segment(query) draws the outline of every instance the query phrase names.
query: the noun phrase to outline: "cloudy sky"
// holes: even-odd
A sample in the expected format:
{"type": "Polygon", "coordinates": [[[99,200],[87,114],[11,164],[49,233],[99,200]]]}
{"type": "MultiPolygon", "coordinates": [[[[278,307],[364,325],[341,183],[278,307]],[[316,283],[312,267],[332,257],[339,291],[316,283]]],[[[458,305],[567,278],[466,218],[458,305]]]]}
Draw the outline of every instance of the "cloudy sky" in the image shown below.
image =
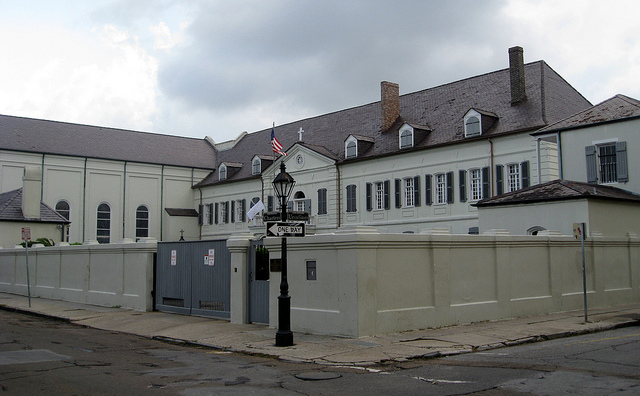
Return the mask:
{"type": "Polygon", "coordinates": [[[210,135],[217,143],[235,138],[243,131],[252,132],[301,119],[379,100],[381,80],[399,83],[401,95],[507,67],[509,46],[523,46],[526,63],[543,59],[594,104],[620,93],[640,99],[640,36],[638,32],[639,0],[562,0],[404,1],[348,0],[326,1],[284,0],[3,0],[0,6],[0,114],[37,118],[203,138],[210,135]]]}

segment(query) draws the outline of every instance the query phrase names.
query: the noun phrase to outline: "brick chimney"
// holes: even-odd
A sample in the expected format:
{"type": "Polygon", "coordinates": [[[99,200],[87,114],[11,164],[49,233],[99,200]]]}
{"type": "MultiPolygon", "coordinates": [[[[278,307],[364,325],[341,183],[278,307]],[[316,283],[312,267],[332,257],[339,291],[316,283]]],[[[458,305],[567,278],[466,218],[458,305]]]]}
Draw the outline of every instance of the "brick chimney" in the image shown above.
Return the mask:
{"type": "Polygon", "coordinates": [[[399,91],[399,84],[383,81],[381,84],[381,130],[386,131],[396,120],[400,114],[399,91]]]}
{"type": "Polygon", "coordinates": [[[40,219],[41,188],[41,183],[42,183],[40,167],[36,166],[26,166],[25,169],[23,179],[22,202],[22,208],[23,216],[28,219],[40,219]]]}
{"type": "Polygon", "coordinates": [[[525,82],[524,63],[523,48],[518,46],[509,48],[510,82],[511,88],[511,104],[512,106],[520,104],[526,100],[525,82]]]}

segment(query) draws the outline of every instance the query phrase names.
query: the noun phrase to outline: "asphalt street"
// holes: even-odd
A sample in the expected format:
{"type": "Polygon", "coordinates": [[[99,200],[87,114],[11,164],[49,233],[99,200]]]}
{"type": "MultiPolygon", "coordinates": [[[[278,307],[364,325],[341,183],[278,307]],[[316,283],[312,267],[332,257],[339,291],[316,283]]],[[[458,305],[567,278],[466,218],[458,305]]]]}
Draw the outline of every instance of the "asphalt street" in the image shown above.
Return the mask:
{"type": "Polygon", "coordinates": [[[94,329],[21,313],[0,311],[0,390],[7,395],[41,394],[46,395],[144,394],[173,395],[245,394],[276,395],[296,394],[315,395],[341,394],[364,395],[374,394],[407,395],[553,395],[571,394],[592,395],[612,394],[640,394],[640,327],[629,327],[579,336],[434,359],[411,359],[404,362],[388,362],[370,366],[334,366],[288,362],[269,357],[227,352],[209,348],[173,344],[117,332],[94,329]]]}

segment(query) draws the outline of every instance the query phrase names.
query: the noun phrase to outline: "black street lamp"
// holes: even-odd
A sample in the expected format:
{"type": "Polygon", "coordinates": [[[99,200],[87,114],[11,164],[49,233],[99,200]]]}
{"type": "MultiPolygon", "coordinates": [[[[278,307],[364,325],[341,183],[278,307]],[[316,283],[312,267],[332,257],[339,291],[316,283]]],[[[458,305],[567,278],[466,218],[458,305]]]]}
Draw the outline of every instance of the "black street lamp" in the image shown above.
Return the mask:
{"type": "MultiPolygon", "coordinates": [[[[278,330],[275,338],[276,346],[293,346],[293,334],[290,328],[290,306],[291,308],[287,275],[287,247],[286,238],[283,235],[281,245],[281,273],[280,294],[278,298],[278,330]]],[[[285,171],[285,165],[283,160],[280,166],[280,172],[273,181],[275,192],[280,201],[281,209],[281,219],[283,222],[287,220],[287,214],[286,212],[287,202],[295,184],[295,180],[285,171]]]]}

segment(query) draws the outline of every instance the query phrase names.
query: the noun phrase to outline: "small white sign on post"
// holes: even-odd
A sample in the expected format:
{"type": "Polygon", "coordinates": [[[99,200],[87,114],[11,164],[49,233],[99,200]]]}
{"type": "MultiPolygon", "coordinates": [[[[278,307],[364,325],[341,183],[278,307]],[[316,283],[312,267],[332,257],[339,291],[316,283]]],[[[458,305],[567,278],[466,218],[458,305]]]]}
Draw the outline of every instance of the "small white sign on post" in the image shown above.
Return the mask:
{"type": "Polygon", "coordinates": [[[171,263],[170,261],[171,266],[176,266],[177,264],[177,250],[171,250],[171,263]]]}
{"type": "Polygon", "coordinates": [[[209,249],[208,254],[208,265],[210,266],[214,266],[215,264],[215,249],[209,249]]]}
{"type": "Polygon", "coordinates": [[[30,227],[22,227],[22,238],[25,242],[31,239],[31,236],[30,227]]]}

